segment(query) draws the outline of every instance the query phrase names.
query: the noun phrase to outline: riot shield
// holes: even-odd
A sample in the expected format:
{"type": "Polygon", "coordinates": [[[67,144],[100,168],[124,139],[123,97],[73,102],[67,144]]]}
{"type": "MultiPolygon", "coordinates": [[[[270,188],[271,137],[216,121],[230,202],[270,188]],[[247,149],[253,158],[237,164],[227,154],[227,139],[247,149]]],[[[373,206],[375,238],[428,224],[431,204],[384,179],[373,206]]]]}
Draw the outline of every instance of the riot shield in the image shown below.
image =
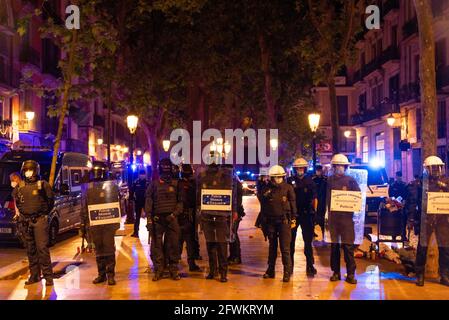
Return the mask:
{"type": "Polygon", "coordinates": [[[430,246],[432,234],[435,235],[438,247],[449,247],[449,180],[443,177],[435,178],[431,177],[424,171],[422,185],[422,206],[420,222],[420,246],[425,247],[430,246]]]}
{"type": "Polygon", "coordinates": [[[100,181],[98,182],[91,182],[87,184],[87,192],[86,196],[87,202],[88,218],[90,226],[120,223],[121,219],[119,196],[119,189],[116,181],[100,181]]]}
{"type": "Polygon", "coordinates": [[[235,194],[233,181],[233,169],[221,166],[209,166],[198,171],[198,183],[197,188],[200,213],[200,224],[207,242],[230,242],[231,238],[231,225],[232,209],[234,208],[235,194]]]}
{"type": "Polygon", "coordinates": [[[368,175],[367,170],[357,169],[347,169],[345,176],[338,176],[331,173],[328,180],[328,197],[329,195],[327,210],[328,229],[326,233],[326,241],[330,243],[335,243],[357,245],[363,243],[365,216],[366,194],[368,175]]]}

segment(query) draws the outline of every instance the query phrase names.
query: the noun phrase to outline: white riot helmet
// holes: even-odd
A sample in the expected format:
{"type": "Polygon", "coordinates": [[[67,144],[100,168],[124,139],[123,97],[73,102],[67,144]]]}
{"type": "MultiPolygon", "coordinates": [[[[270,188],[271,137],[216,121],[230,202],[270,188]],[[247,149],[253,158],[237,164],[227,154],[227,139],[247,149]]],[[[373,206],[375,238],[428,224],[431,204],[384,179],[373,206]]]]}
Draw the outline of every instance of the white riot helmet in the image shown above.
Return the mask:
{"type": "Polygon", "coordinates": [[[425,160],[423,164],[424,173],[430,176],[437,177],[444,176],[445,172],[445,164],[439,157],[435,156],[430,156],[425,159],[425,160]]]}
{"type": "Polygon", "coordinates": [[[301,158],[297,158],[294,162],[292,166],[294,168],[306,168],[308,167],[308,163],[304,158],[300,157],[301,158]]]}
{"type": "Polygon", "coordinates": [[[286,175],[284,168],[278,165],[275,165],[270,168],[268,173],[270,178],[276,185],[280,185],[284,180],[284,178],[286,175]]]}
{"type": "Polygon", "coordinates": [[[331,164],[334,165],[349,165],[350,163],[347,157],[343,154],[336,154],[332,157],[331,162],[331,164]]]}
{"type": "Polygon", "coordinates": [[[269,170],[268,175],[271,177],[285,177],[286,175],[286,173],[283,167],[278,165],[273,165],[269,170]]]}

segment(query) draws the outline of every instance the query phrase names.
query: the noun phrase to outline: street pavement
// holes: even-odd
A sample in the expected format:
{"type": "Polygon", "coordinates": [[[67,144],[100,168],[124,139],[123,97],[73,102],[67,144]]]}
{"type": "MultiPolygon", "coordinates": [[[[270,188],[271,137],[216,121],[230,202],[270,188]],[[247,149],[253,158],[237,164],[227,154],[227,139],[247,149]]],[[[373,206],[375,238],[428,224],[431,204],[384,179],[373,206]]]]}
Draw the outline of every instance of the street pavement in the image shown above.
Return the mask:
{"type": "MultiPolygon", "coordinates": [[[[118,284],[112,287],[105,284],[95,285],[90,282],[96,275],[95,257],[93,253],[78,253],[82,240],[76,236],[62,240],[51,249],[54,268],[57,278],[54,287],[47,288],[40,283],[29,286],[23,286],[28,275],[24,270],[25,250],[17,248],[0,248],[0,270],[7,271],[22,266],[22,272],[8,280],[0,280],[0,299],[33,300],[51,299],[96,300],[101,299],[108,300],[121,299],[132,300],[155,299],[196,299],[200,300],[219,299],[247,299],[251,300],[274,299],[319,300],[366,299],[370,300],[391,299],[449,299],[449,288],[440,285],[434,280],[429,280],[423,288],[415,286],[414,279],[404,276],[402,266],[383,260],[357,259],[357,272],[358,284],[354,286],[343,282],[329,282],[331,271],[329,265],[329,247],[319,240],[315,242],[315,256],[318,273],[312,280],[305,275],[305,262],[302,238],[298,232],[294,275],[290,283],[282,283],[282,263],[278,257],[276,279],[263,279],[262,275],[266,269],[268,246],[260,230],[253,226],[259,210],[259,205],[256,197],[252,196],[244,198],[244,206],[247,214],[240,225],[239,233],[241,242],[243,264],[230,267],[228,283],[221,283],[216,280],[204,280],[207,269],[207,254],[205,250],[204,236],[200,234],[202,260],[197,263],[203,268],[202,272],[189,273],[186,260],[186,251],[183,252],[181,266],[182,279],[178,281],[167,279],[153,282],[150,266],[148,236],[143,220],[141,224],[140,239],[130,237],[132,226],[124,226],[127,236],[116,236],[117,258],[116,279],[118,284]]],[[[342,260],[343,274],[345,269],[342,260]]]]}

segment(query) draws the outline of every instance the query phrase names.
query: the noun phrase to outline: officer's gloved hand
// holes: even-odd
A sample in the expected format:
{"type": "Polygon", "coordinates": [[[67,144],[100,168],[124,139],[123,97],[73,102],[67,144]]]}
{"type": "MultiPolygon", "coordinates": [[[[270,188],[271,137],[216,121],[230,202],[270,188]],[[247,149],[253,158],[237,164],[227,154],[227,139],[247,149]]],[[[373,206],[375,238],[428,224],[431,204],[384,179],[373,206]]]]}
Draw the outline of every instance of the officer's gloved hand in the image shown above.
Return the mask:
{"type": "Polygon", "coordinates": [[[411,231],[415,229],[415,221],[412,219],[408,219],[407,222],[407,230],[411,231]]]}
{"type": "Polygon", "coordinates": [[[296,227],[297,223],[296,218],[292,218],[291,221],[291,228],[294,229],[296,227]]]}

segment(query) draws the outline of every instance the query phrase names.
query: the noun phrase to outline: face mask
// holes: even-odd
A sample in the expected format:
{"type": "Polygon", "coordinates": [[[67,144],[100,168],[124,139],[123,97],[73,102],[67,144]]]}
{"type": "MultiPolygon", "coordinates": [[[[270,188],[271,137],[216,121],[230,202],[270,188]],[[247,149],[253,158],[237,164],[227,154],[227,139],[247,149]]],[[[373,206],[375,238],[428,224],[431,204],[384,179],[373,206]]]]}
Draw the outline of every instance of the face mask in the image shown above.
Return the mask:
{"type": "Polygon", "coordinates": [[[31,170],[29,170],[25,172],[25,177],[27,178],[31,178],[33,175],[33,171],[31,170]]]}
{"type": "Polygon", "coordinates": [[[14,188],[19,184],[15,181],[12,181],[11,183],[11,187],[14,188]]]}
{"type": "Polygon", "coordinates": [[[335,170],[335,174],[340,175],[344,175],[345,173],[345,167],[343,166],[338,166],[333,170],[335,170]]]}
{"type": "Polygon", "coordinates": [[[283,178],[281,177],[274,177],[273,179],[276,185],[277,184],[281,184],[283,182],[283,178]]]}

